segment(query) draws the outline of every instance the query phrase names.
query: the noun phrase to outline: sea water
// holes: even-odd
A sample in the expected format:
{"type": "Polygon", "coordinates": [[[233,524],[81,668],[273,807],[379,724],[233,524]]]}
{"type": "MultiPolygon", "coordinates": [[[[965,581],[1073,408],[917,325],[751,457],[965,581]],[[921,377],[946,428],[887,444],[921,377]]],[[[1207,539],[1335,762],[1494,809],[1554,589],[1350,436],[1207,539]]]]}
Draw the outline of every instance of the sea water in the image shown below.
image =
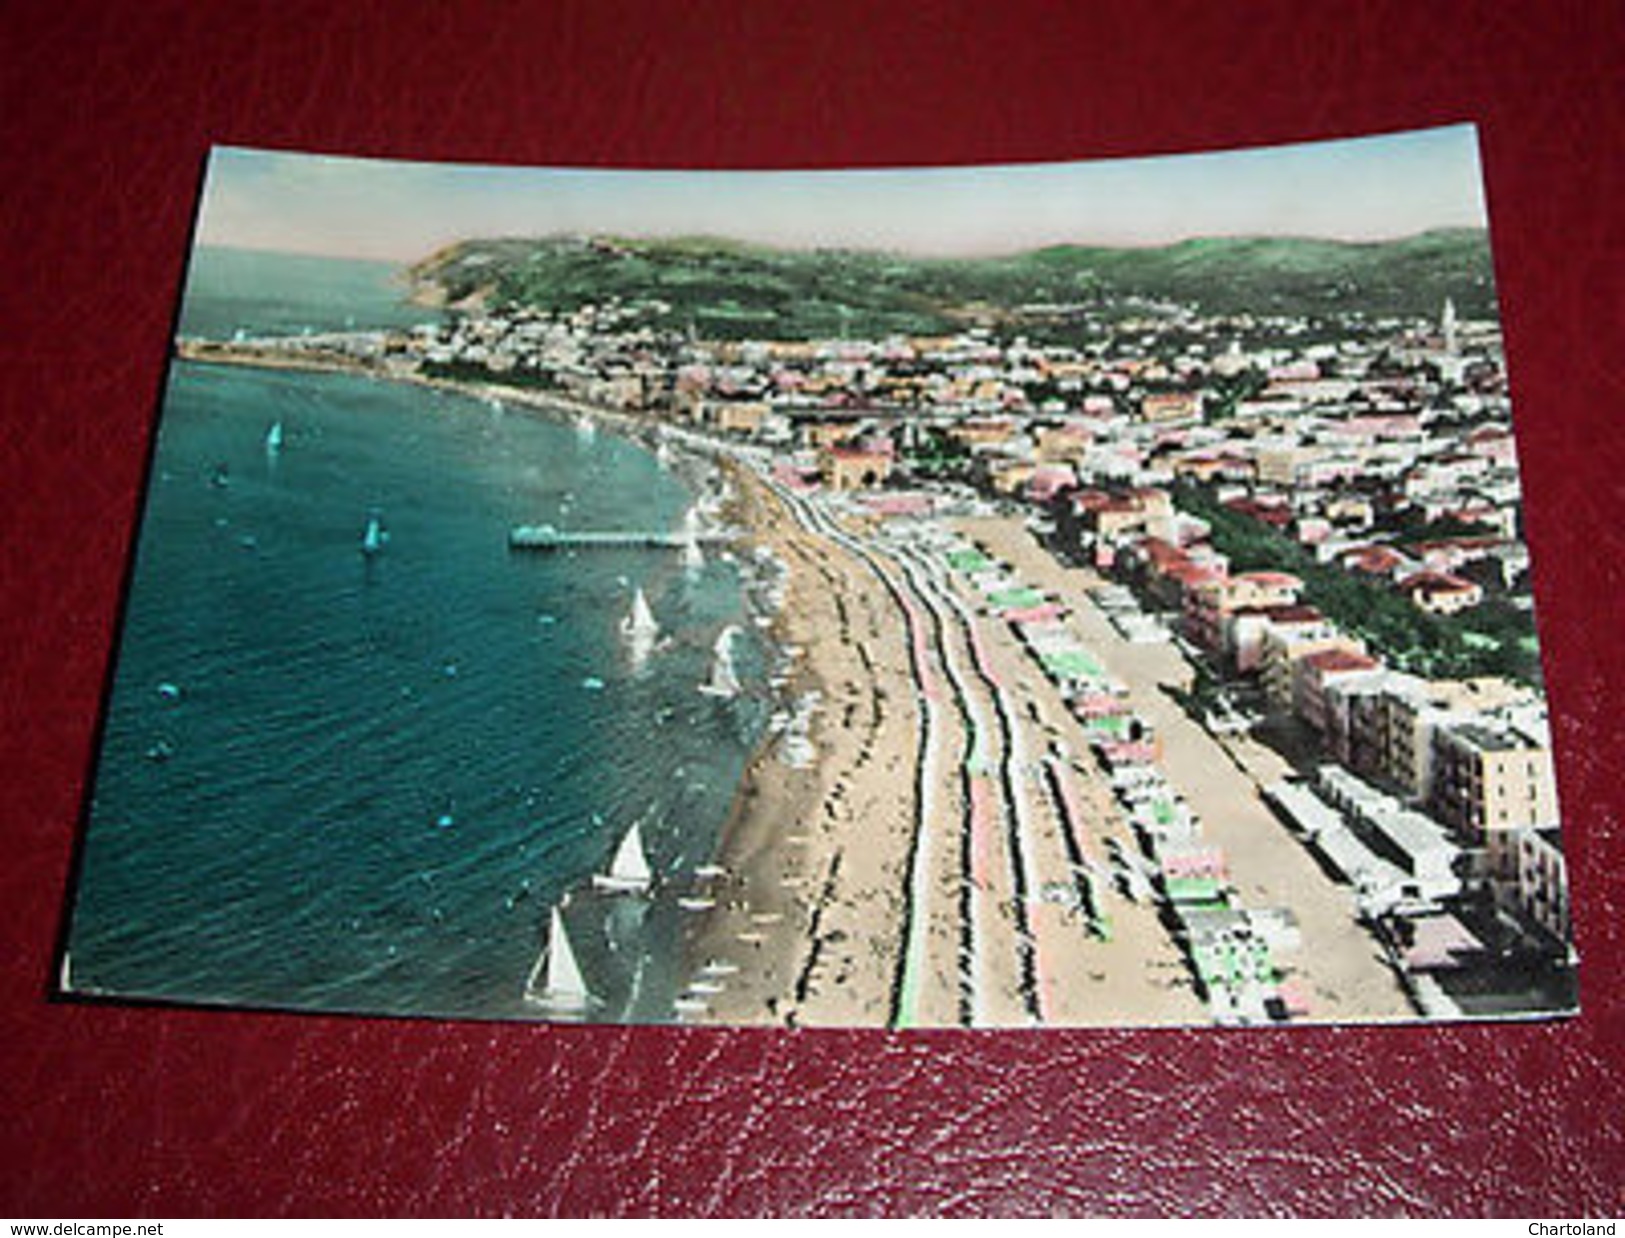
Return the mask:
{"type": "Polygon", "coordinates": [[[316,332],[402,327],[438,320],[438,313],[403,300],[410,287],[402,269],[387,262],[336,259],[220,247],[198,247],[192,255],[178,325],[180,335],[227,341],[239,333],[252,337],[288,336],[316,332]]]}
{"type": "Polygon", "coordinates": [[[712,856],[746,759],[763,727],[764,651],[755,641],[739,567],[714,556],[696,577],[667,549],[511,552],[508,529],[528,522],[580,529],[676,529],[696,493],[633,440],[430,389],[357,377],[176,364],[170,377],[101,745],[69,939],[73,990],[191,1002],[399,1014],[536,1017],[522,998],[554,905],[562,902],[594,1003],[587,1017],[649,1021],[671,1017],[683,917],[675,900],[712,856]],[[587,886],[638,819],[660,885],[653,896],[597,896],[587,886]],[[746,629],[736,647],[746,692],[731,701],[701,694],[718,632],[731,623],[746,629]],[[630,657],[618,626],[641,586],[663,630],[663,643],[641,662],[630,657]],[[380,554],[362,553],[363,531],[375,513],[388,536],[380,554]],[[281,423],[281,447],[267,447],[268,428],[281,423]]]}

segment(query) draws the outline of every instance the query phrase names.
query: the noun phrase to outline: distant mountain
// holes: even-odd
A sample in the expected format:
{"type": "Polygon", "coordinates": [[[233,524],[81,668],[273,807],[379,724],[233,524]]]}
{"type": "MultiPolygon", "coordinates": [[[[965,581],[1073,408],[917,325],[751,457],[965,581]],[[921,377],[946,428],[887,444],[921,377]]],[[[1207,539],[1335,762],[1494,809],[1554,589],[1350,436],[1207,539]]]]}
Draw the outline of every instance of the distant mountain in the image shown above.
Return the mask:
{"type": "Polygon", "coordinates": [[[781,249],[713,238],[660,240],[589,237],[472,240],[449,246],[410,268],[419,300],[453,305],[474,298],[489,304],[567,310],[616,297],[626,303],[665,303],[664,321],[707,336],[804,338],[943,332],[972,320],[1019,321],[1039,313],[1093,308],[1109,315],[1131,297],[1193,304],[1206,313],[1307,316],[1358,310],[1370,315],[1436,315],[1448,296],[1466,318],[1495,314],[1493,270],[1486,232],[1457,228],[1388,242],[1354,243],[1288,237],[1196,239],[1156,248],[1050,247],[1011,256],[981,259],[929,259],[874,251],[781,249]]]}
{"type": "Polygon", "coordinates": [[[1066,270],[1088,269],[1115,291],[1196,303],[1211,313],[1310,314],[1356,309],[1369,314],[1437,314],[1446,296],[1454,299],[1460,312],[1471,317],[1489,317],[1496,312],[1492,262],[1487,233],[1476,228],[1434,231],[1389,242],[1352,243],[1302,238],[1219,238],[1190,240],[1155,249],[1087,249],[1068,247],[1038,251],[1030,259],[1066,270]]]}

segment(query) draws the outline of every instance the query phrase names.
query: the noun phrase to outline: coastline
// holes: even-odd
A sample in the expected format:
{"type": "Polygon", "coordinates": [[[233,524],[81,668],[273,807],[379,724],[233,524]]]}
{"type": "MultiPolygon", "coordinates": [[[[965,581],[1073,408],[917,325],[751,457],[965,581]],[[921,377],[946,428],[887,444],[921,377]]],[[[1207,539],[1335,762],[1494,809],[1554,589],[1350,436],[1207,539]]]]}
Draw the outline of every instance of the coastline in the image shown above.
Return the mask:
{"type": "MultiPolygon", "coordinates": [[[[987,612],[969,583],[942,573],[929,551],[861,538],[853,545],[803,524],[806,514],[723,446],[680,432],[675,445],[713,460],[730,484],[725,520],[746,546],[764,549],[785,569],[784,596],[769,625],[772,642],[790,661],[772,685],[779,726],[760,736],[741,773],[708,866],[692,881],[675,956],[680,995],[672,1020],[722,1025],[886,1026],[1199,1026],[1212,1021],[1155,906],[1119,890],[1107,875],[1109,857],[1138,846],[1092,761],[1082,727],[1003,621],[987,612]],[[1058,894],[1078,881],[1077,849],[1093,871],[1093,924],[1058,894]],[[783,718],[805,721],[803,760],[792,761],[783,718]],[[1032,773],[1040,757],[1068,787],[1047,789],[1032,773]],[[980,731],[992,744],[972,764],[968,743],[980,731]]],[[[1183,743],[1180,778],[1221,779],[1237,828],[1216,828],[1250,896],[1290,906],[1315,876],[1293,842],[1276,834],[1231,772],[1209,773],[1215,753],[1163,706],[1155,686],[1166,668],[1142,668],[1087,601],[1087,578],[1045,556],[1020,522],[1008,516],[960,521],[956,529],[1049,594],[1074,599],[1069,625],[1127,681],[1160,728],[1183,743]]],[[[1311,1022],[1404,1020],[1408,1013],[1389,973],[1340,901],[1308,914],[1293,968],[1317,1001],[1311,1022]]],[[[547,418],[586,416],[639,439],[670,423],[551,392],[421,376],[355,361],[222,346],[183,347],[177,355],[197,363],[349,373],[492,400],[547,418]]]]}
{"type": "Polygon", "coordinates": [[[783,692],[794,701],[817,697],[807,735],[815,755],[804,769],[785,763],[779,738],[768,734],[747,766],[719,842],[717,904],[690,933],[686,951],[706,1007],[694,1020],[714,1023],[881,1027],[887,1025],[902,946],[904,873],[916,811],[912,772],[917,758],[917,705],[906,673],[907,651],[893,601],[867,567],[828,541],[799,527],[780,499],[746,468],[732,468],[740,524],[752,541],[770,549],[789,571],[786,601],[775,621],[777,643],[798,653],[783,692]]]}
{"type": "Polygon", "coordinates": [[[414,372],[367,364],[347,355],[302,350],[299,354],[262,347],[185,339],[176,342],[173,352],[174,358],[195,364],[348,375],[415,386],[482,399],[498,399],[544,415],[562,412],[593,417],[631,430],[648,429],[661,423],[625,410],[592,403],[566,393],[427,376],[414,372]]]}
{"type": "MultiPolygon", "coordinates": [[[[917,708],[906,670],[908,653],[895,602],[867,566],[829,540],[802,529],[778,497],[749,470],[720,450],[713,455],[734,490],[727,514],[742,543],[767,549],[786,570],[784,603],[771,618],[773,645],[796,654],[775,694],[778,709],[800,701],[810,715],[805,733],[814,756],[802,769],[783,759],[782,736],[764,733],[749,756],[719,834],[710,867],[721,874],[696,881],[696,892],[715,899],[715,906],[692,915],[674,962],[693,985],[688,1021],[721,1024],[886,1025],[902,947],[904,872],[916,809],[913,771],[917,757],[917,708]]],[[[352,375],[492,400],[538,416],[590,416],[619,432],[640,435],[667,423],[552,392],[423,376],[340,356],[251,346],[179,341],[176,358],[197,364],[352,375]]]]}

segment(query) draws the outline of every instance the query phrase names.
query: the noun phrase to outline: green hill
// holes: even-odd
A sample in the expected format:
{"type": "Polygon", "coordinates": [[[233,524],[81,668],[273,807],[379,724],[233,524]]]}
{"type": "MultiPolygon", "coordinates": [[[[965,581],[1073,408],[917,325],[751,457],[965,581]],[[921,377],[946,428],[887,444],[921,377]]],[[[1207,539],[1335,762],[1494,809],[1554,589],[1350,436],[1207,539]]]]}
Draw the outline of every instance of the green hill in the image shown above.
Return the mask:
{"type": "Polygon", "coordinates": [[[1191,304],[1208,313],[1307,316],[1353,311],[1374,315],[1434,315],[1448,296],[1468,318],[1495,313],[1493,276],[1487,237],[1482,230],[1449,230],[1381,243],[1352,243],[1296,238],[1212,238],[1138,249],[1059,246],[988,259],[929,259],[873,251],[780,249],[714,238],[632,239],[610,237],[472,240],[453,245],[415,265],[410,273],[421,297],[455,303],[476,295],[495,305],[567,310],[613,298],[647,308],[662,302],[668,310],[650,317],[704,336],[802,338],[943,332],[977,318],[1018,322],[1035,305],[1112,315],[1129,296],[1191,304]]]}

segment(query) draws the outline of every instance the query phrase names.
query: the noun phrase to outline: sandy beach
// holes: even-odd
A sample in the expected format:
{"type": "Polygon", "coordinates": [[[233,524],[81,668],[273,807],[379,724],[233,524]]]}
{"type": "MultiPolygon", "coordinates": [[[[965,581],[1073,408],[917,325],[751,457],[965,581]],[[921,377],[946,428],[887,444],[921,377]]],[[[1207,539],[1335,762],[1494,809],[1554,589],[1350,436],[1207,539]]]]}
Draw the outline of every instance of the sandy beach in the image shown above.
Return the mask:
{"type": "MultiPolygon", "coordinates": [[[[803,650],[798,691],[816,683],[828,700],[815,728],[819,763],[793,772],[765,748],[748,773],[722,850],[729,896],[695,937],[694,964],[720,963],[727,977],[708,998],[708,1020],[822,1025],[965,1026],[1126,1026],[1202,1024],[1212,1019],[1155,901],[1112,879],[1110,858],[1136,848],[1133,830],[1091,757],[1082,727],[1006,622],[985,611],[969,584],[933,564],[931,555],[847,523],[840,538],[804,529],[760,483],[740,475],[749,503],[744,522],[792,567],[783,637],[803,650]]],[[[1020,579],[1067,601],[1076,635],[1129,687],[1132,704],[1164,735],[1164,772],[1203,816],[1205,836],[1225,850],[1237,891],[1248,907],[1290,907],[1304,942],[1279,960],[1312,1000],[1313,1020],[1404,1019],[1414,1014],[1372,939],[1358,926],[1348,891],[1331,883],[1260,801],[1254,779],[1160,691],[1190,672],[1171,646],[1132,646],[1111,629],[1084,592],[1099,580],[1055,561],[1016,519],[961,521],[958,531],[1013,568],[1020,579]]]]}
{"type": "Polygon", "coordinates": [[[728,870],[718,908],[696,934],[691,954],[712,1021],[919,1027],[1200,1023],[1208,1018],[1178,951],[1150,903],[1125,896],[1103,875],[1106,838],[1131,838],[1092,765],[1079,726],[1003,622],[973,613],[970,599],[919,557],[884,544],[848,523],[849,545],[805,528],[756,479],[740,478],[750,506],[744,522],[792,568],[783,638],[803,650],[798,691],[817,684],[827,700],[814,729],[819,761],[814,769],[793,772],[765,748],[747,775],[718,860],[728,870]],[[1095,875],[1080,879],[1079,854],[1095,875]]]}
{"type": "Polygon", "coordinates": [[[808,735],[816,755],[806,769],[792,768],[778,743],[765,743],[745,775],[717,862],[728,874],[715,880],[717,906],[696,929],[688,950],[697,974],[709,963],[731,970],[710,979],[721,991],[707,995],[708,1020],[725,1023],[775,1022],[832,1025],[882,1025],[889,1019],[902,924],[901,898],[915,804],[918,715],[905,667],[907,655],[893,602],[867,567],[799,527],[780,501],[745,469],[732,469],[738,496],[733,515],[758,543],[771,549],[789,570],[786,604],[778,620],[777,640],[800,651],[785,692],[791,699],[819,693],[808,735]]]}
{"type": "Polygon", "coordinates": [[[1128,686],[1134,710],[1154,723],[1163,744],[1162,768],[1168,779],[1202,815],[1204,836],[1224,848],[1237,891],[1247,907],[1287,907],[1297,918],[1303,945],[1282,958],[1311,997],[1313,1021],[1408,1019],[1415,1014],[1374,939],[1358,923],[1351,888],[1331,881],[1260,799],[1257,787],[1286,773],[1285,763],[1269,750],[1249,741],[1243,749],[1248,769],[1183,711],[1162,688],[1184,683],[1191,670],[1173,645],[1133,645],[1120,636],[1088,598],[1087,590],[1102,583],[1093,573],[1064,566],[1043,549],[1017,520],[989,519],[961,522],[962,531],[1036,587],[1066,598],[1073,611],[1068,622],[1114,676],[1128,686]]]}
{"type": "MultiPolygon", "coordinates": [[[[822,1026],[1127,1026],[1204,1024],[1212,1018],[1154,898],[1116,879],[1114,857],[1138,849],[1133,830],[1092,758],[1082,725],[1013,631],[942,558],[943,528],[896,538],[882,524],[776,488],[717,445],[687,444],[721,461],[734,495],[724,516],[750,544],[770,550],[787,571],[784,605],[774,619],[774,641],[795,654],[776,698],[781,711],[804,715],[806,747],[799,760],[782,733],[766,736],[744,774],[710,874],[697,887],[683,946],[688,982],[677,1015],[688,1022],[822,1026]]],[[[1129,690],[1132,707],[1162,735],[1165,776],[1203,816],[1204,836],[1225,849],[1236,890],[1248,907],[1289,907],[1297,917],[1304,945],[1281,960],[1312,998],[1312,1019],[1405,1019],[1413,1013],[1375,943],[1358,925],[1349,891],[1331,882],[1260,801],[1256,787],[1281,771],[1268,749],[1225,747],[1189,719],[1161,689],[1190,675],[1172,646],[1127,643],[1087,598],[1098,577],[1057,562],[1014,517],[959,520],[953,530],[1011,568],[1018,579],[1064,602],[1073,632],[1129,690]]],[[[351,372],[449,390],[555,417],[585,415],[636,433],[658,423],[547,392],[390,373],[356,362],[218,346],[180,354],[202,362],[351,372]]]]}

